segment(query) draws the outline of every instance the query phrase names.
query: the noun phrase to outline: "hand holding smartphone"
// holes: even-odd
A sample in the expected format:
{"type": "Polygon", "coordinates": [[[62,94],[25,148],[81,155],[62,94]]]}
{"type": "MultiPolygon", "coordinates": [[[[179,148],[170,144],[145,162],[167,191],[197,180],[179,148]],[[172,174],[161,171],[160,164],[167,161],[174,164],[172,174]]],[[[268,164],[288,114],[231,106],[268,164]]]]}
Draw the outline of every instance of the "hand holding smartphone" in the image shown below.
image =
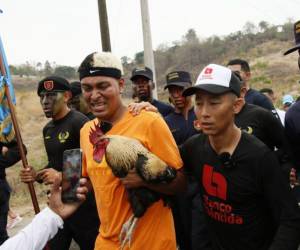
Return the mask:
{"type": "Polygon", "coordinates": [[[81,149],[78,148],[76,149],[65,150],[63,154],[63,161],[62,182],[62,201],[66,203],[73,202],[77,202],[78,200],[76,193],[77,188],[80,186],[79,181],[81,177],[82,165],[82,153],[81,149]]]}

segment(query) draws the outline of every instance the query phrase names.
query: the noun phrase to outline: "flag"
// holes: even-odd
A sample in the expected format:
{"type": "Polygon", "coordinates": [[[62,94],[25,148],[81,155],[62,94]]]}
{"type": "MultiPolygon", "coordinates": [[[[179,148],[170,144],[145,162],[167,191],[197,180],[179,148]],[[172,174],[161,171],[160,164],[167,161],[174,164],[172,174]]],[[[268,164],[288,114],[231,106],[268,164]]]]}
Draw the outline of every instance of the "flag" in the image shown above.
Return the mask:
{"type": "Polygon", "coordinates": [[[7,85],[8,86],[11,98],[14,105],[16,104],[16,101],[13,87],[10,74],[9,67],[7,63],[6,57],[2,41],[0,36],[0,55],[3,66],[5,72],[0,71],[0,142],[2,142],[6,143],[11,141],[14,139],[15,135],[12,122],[10,109],[9,108],[7,98],[5,94],[5,85],[7,85]]]}

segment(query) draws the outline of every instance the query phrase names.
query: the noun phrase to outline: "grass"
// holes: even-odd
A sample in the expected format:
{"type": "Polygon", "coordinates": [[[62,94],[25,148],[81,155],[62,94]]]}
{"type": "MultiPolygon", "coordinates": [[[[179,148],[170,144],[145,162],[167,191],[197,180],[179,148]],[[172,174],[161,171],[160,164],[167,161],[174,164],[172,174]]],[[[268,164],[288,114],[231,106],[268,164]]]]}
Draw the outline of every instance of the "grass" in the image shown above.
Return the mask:
{"type": "MultiPolygon", "coordinates": [[[[27,156],[28,164],[36,169],[39,169],[46,165],[47,160],[43,143],[42,130],[47,121],[40,106],[38,97],[34,91],[29,91],[17,90],[16,95],[17,101],[16,112],[23,142],[26,146],[28,151],[27,156]]],[[[11,207],[17,207],[21,205],[30,204],[30,195],[27,186],[19,181],[19,171],[23,164],[19,163],[14,166],[7,169],[7,178],[12,188],[11,207]]],[[[45,190],[47,189],[44,185],[36,184],[35,187],[38,199],[43,203],[45,202],[45,190]]]]}

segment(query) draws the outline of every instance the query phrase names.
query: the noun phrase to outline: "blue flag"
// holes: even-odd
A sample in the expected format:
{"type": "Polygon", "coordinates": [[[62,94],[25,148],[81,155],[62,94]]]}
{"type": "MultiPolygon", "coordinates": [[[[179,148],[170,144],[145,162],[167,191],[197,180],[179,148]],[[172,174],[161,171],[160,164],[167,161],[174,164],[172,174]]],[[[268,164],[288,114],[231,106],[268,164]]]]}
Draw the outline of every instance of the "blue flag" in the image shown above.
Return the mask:
{"type": "Polygon", "coordinates": [[[14,91],[12,84],[11,79],[9,68],[6,57],[2,41],[0,36],[0,54],[5,70],[5,74],[3,74],[0,70],[0,142],[9,142],[14,139],[15,135],[11,118],[11,113],[8,104],[7,98],[5,94],[5,85],[7,85],[8,86],[11,98],[14,105],[16,104],[16,101],[14,91]]]}

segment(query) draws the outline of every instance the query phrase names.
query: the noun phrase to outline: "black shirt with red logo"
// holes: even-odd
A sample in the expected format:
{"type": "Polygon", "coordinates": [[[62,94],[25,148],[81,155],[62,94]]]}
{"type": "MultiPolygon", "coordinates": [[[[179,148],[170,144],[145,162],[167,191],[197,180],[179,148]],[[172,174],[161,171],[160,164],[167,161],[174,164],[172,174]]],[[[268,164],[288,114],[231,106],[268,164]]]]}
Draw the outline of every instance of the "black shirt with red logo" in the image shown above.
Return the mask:
{"type": "Polygon", "coordinates": [[[240,140],[231,158],[218,156],[210,145],[206,135],[195,135],[184,143],[180,149],[186,171],[193,174],[199,184],[213,246],[214,250],[262,250],[269,249],[296,250],[300,242],[300,212],[295,199],[292,195],[286,181],[284,179],[276,156],[260,141],[256,138],[243,132],[240,140]]]}

